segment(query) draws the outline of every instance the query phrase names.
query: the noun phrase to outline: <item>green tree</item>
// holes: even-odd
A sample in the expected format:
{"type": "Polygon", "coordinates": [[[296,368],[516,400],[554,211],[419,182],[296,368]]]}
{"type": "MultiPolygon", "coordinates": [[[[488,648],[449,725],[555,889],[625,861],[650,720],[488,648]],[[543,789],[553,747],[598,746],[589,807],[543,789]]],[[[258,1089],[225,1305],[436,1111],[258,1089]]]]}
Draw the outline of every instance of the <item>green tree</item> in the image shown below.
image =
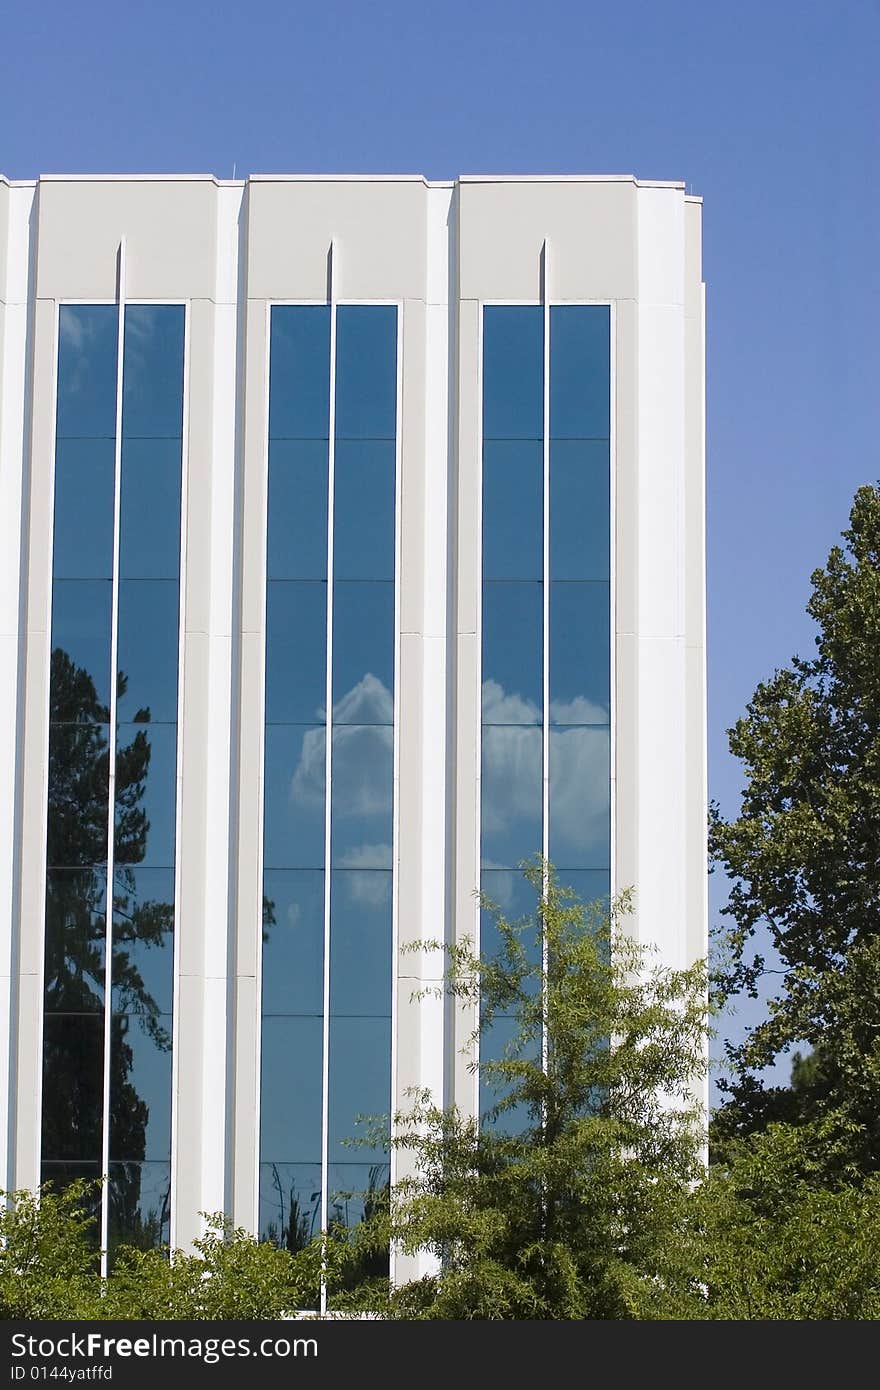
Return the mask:
{"type": "MultiPolygon", "coordinates": [[[[525,870],[536,894],[536,917],[513,923],[494,907],[500,951],[493,959],[479,959],[466,942],[451,949],[445,987],[461,1004],[479,1010],[478,1037],[491,1054],[479,1067],[487,1106],[481,1122],[418,1096],[410,1112],[395,1117],[392,1143],[415,1159],[416,1174],[397,1182],[388,1207],[356,1229],[354,1245],[394,1246],[405,1255],[427,1250],[437,1260],[438,1272],[390,1291],[383,1310],[391,1316],[424,1319],[578,1319],[638,1317],[641,1286],[663,1279],[689,1192],[700,1176],[704,1119],[694,1091],[704,1064],[707,984],[702,964],[680,972],[664,968],[620,930],[625,900],[611,913],[585,906],[537,861],[525,870]],[[504,1047],[490,1045],[501,1033],[510,1034],[504,1047]]],[[[373,1284],[362,1301],[375,1308],[379,1289],[373,1284]]],[[[438,943],[420,943],[422,949],[442,950],[438,943]]]]}
{"type": "Polygon", "coordinates": [[[798,658],[757,688],[745,715],[729,733],[731,752],[744,763],[746,784],[739,815],[727,821],[715,807],[711,820],[711,854],[732,880],[716,984],[723,999],[744,991],[755,996],[768,962],[754,943],[759,926],[765,930],[782,965],[781,987],[766,1016],[728,1055],[732,1078],[721,1081],[729,1099],[713,1124],[714,1151],[720,1156],[732,1140],[778,1121],[802,1125],[823,1121],[828,1160],[823,1181],[835,1182],[880,1170],[880,687],[880,490],[869,485],[857,491],[843,545],[833,547],[825,567],[814,571],[808,611],[817,624],[816,655],[810,660],[798,658]],[[791,1087],[765,1087],[760,1073],[788,1049],[805,1045],[811,1052],[797,1063],[791,1087]]]}

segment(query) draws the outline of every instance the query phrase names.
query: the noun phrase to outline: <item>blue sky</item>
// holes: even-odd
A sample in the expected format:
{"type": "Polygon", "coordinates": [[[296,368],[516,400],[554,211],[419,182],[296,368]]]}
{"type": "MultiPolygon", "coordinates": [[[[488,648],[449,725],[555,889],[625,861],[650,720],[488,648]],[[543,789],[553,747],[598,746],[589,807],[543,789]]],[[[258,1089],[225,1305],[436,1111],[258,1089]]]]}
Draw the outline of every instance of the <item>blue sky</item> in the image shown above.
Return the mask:
{"type": "Polygon", "coordinates": [[[713,3],[707,0],[617,0],[599,5],[586,0],[444,0],[326,0],[309,4],[276,0],[155,0],[148,6],[44,1],[7,7],[0,28],[5,61],[0,92],[0,170],[15,179],[62,171],[263,172],[418,172],[439,179],[465,172],[610,172],[684,181],[704,199],[704,271],[708,286],[708,462],[710,791],[729,812],[736,807],[740,773],[726,752],[725,728],[740,714],[757,681],[813,642],[805,611],[810,576],[844,526],[855,487],[877,478],[880,428],[880,184],[878,158],[880,15],[877,0],[713,3]]]}

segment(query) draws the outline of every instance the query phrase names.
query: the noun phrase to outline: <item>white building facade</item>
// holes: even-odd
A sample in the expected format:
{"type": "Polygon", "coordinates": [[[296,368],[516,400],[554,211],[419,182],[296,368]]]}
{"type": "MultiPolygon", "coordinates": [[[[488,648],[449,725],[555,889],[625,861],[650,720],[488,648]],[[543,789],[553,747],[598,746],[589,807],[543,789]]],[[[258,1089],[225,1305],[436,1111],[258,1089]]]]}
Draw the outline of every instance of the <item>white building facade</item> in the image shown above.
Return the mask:
{"type": "Polygon", "coordinates": [[[347,1146],[360,1114],[390,1114],[415,1086],[469,1108],[480,1102],[464,1047],[472,1021],[419,992],[437,981],[437,954],[401,950],[412,941],[480,935],[479,888],[513,913],[530,908],[517,864],[542,851],[586,900],[634,887],[634,932],[676,967],[706,954],[704,314],[699,201],[678,184],[642,183],[630,177],[468,178],[441,184],[414,177],[56,177],[0,184],[0,1032],[2,1186],[110,1174],[100,1209],[102,1241],[191,1243],[209,1210],[291,1246],[333,1220],[357,1221],[367,1192],[390,1178],[382,1145],[347,1146]]]}

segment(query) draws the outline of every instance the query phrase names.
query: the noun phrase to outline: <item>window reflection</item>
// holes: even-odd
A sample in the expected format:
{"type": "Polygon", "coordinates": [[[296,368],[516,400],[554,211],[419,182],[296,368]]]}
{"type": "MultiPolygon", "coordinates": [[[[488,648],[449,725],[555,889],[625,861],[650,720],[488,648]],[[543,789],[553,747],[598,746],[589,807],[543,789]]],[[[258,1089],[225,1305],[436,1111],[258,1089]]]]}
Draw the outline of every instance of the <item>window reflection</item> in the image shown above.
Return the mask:
{"type": "Polygon", "coordinates": [[[328,441],[322,440],[270,440],[269,451],[267,575],[269,579],[301,579],[324,580],[327,574],[328,441]]]}
{"type": "Polygon", "coordinates": [[[607,869],[610,862],[610,730],[606,727],[550,729],[549,843],[550,858],[558,870],[577,869],[607,869]]]}
{"type": "Polygon", "coordinates": [[[333,640],[333,723],[393,722],[394,638],[394,584],[385,582],[360,583],[338,582],[334,585],[333,640]]]}
{"type": "Polygon", "coordinates": [[[485,306],[483,314],[483,439],[543,439],[543,308],[539,306],[485,306]]]}
{"type": "Polygon", "coordinates": [[[550,577],[555,580],[608,580],[610,576],[610,489],[609,446],[607,441],[562,440],[552,442],[550,450],[550,577]]]}
{"type": "Polygon", "coordinates": [[[396,347],[397,311],[396,306],[346,305],[337,309],[336,372],[336,439],[395,439],[396,430],[397,351],[396,347]]]}
{"type": "Polygon", "coordinates": [[[268,723],[308,723],[323,719],[326,700],[326,584],[315,582],[270,581],[267,586],[266,641],[266,719],[268,723]]]}
{"type": "Polygon", "coordinates": [[[111,1252],[123,1243],[145,1251],[168,1244],[170,1237],[171,1171],[169,1162],[138,1162],[110,1163],[108,1192],[109,1208],[109,1245],[111,1252]]]}
{"type": "Polygon", "coordinates": [[[333,732],[333,792],[331,814],[331,838],[333,866],[349,868],[391,868],[393,791],[393,731],[390,726],[336,727],[333,732]]]}
{"type": "MultiPolygon", "coordinates": [[[[112,588],[110,580],[55,580],[52,589],[52,649],[63,653],[72,667],[79,668],[83,675],[78,679],[72,671],[58,673],[64,686],[74,686],[71,692],[80,704],[87,700],[85,685],[90,681],[95,700],[104,712],[109,709],[110,679],[110,643],[112,588]]],[[[91,717],[106,720],[110,715],[96,713],[91,717]]]]}
{"type": "Polygon", "coordinates": [[[610,696],[610,609],[608,583],[555,583],[550,585],[550,671],[551,721],[558,724],[608,723],[610,696]]]}
{"type": "Polygon", "coordinates": [[[170,1154],[171,1090],[171,1015],[134,1015],[114,1014],[111,1023],[111,1064],[110,1157],[115,1160],[168,1159],[170,1154]]]}
{"type": "Polygon", "coordinates": [[[265,736],[265,771],[264,864],[267,869],[286,868],[322,868],[324,860],[325,821],[324,802],[326,750],[326,737],[324,727],[290,726],[267,726],[265,736]]]}
{"type": "Polygon", "coordinates": [[[176,725],[151,725],[119,723],[117,734],[115,825],[115,856],[117,864],[143,864],[160,867],[174,866],[176,799],[176,725]]]}
{"type": "Polygon", "coordinates": [[[178,625],[179,587],[176,580],[122,580],[119,585],[117,718],[122,722],[175,722],[177,717],[178,695],[178,625]]]}
{"type": "Polygon", "coordinates": [[[103,1062],[104,1022],[102,1014],[76,1015],[46,1013],[44,1018],[42,1107],[42,1155],[45,1160],[85,1160],[101,1162],[101,1123],[103,1104],[103,1062]]]}
{"type": "Polygon", "coordinates": [[[64,305],[59,307],[59,331],[56,433],[58,438],[114,438],[116,423],[116,396],[118,311],[115,305],[64,305]]]}
{"type": "Polygon", "coordinates": [[[102,1012],[104,1002],[106,888],[106,872],[103,868],[85,867],[74,869],[50,868],[47,872],[45,961],[44,982],[46,1011],[68,1013],[102,1012]]]}
{"type": "Polygon", "coordinates": [[[260,1166],[259,1189],[259,1237],[294,1253],[306,1247],[314,1236],[320,1232],[321,1183],[321,1164],[299,1164],[276,1162],[262,1162],[260,1166]]]}
{"type": "MultiPolygon", "coordinates": [[[[51,723],[49,730],[47,844],[47,863],[54,867],[71,867],[79,865],[99,865],[106,861],[109,784],[108,729],[106,725],[87,723],[51,723]]],[[[53,655],[53,668],[60,667],[65,673],[70,669],[58,654],[57,663],[53,655]]]]}
{"type": "Polygon", "coordinates": [[[610,427],[610,311],[608,306],[566,306],[551,306],[550,314],[550,438],[608,438],[610,427]]]}
{"type": "Polygon", "coordinates": [[[334,571],[336,580],[393,580],[395,567],[395,441],[341,441],[336,442],[334,466],[334,571]]]}
{"type": "Polygon", "coordinates": [[[330,1082],[329,1141],[331,1162],[359,1161],[366,1162],[384,1161],[387,1145],[371,1141],[369,1118],[387,1125],[391,1102],[390,1058],[391,1054],[391,1018],[336,1017],[330,1019],[330,1082]],[[349,1139],[357,1141],[354,1146],[344,1143],[349,1139]]]}
{"type": "Polygon", "coordinates": [[[124,438],[178,439],[182,436],[183,414],[183,376],[184,310],[180,305],[129,305],[125,309],[122,425],[124,438]]]}
{"type": "Polygon", "coordinates": [[[485,726],[482,733],[482,794],[481,798],[482,862],[486,868],[513,868],[540,849],[542,842],[542,734],[541,728],[485,726]]]}
{"type": "MultiPolygon", "coordinates": [[[[361,1163],[349,1162],[331,1164],[329,1171],[328,1196],[329,1224],[351,1230],[374,1214],[387,1199],[390,1185],[390,1166],[386,1163],[361,1163]]],[[[383,1262],[385,1274],[388,1262],[386,1257],[383,1262]]],[[[384,1272],[380,1267],[375,1273],[384,1272]]]]}
{"type": "Polygon", "coordinates": [[[264,902],[271,905],[271,920],[264,923],[262,991],[262,1011],[264,1015],[322,1014],[323,1008],[324,889],[324,872],[311,870],[274,870],[264,873],[264,902]]]}
{"type": "Polygon", "coordinates": [[[113,958],[113,1012],[142,1014],[149,1018],[171,1013],[173,1000],[174,916],[174,868],[123,867],[116,871],[114,885],[113,958]]]}
{"type": "Polygon", "coordinates": [[[493,583],[483,584],[482,641],[482,676],[483,684],[482,717],[484,724],[540,723],[543,701],[543,610],[542,585],[535,583],[493,583]]]}
{"type": "Polygon", "coordinates": [[[321,1133],[323,1026],[321,1018],[307,1017],[269,1017],[262,1019],[262,1056],[260,1152],[265,1162],[319,1164],[321,1160],[321,1133]]]}
{"type": "Polygon", "coordinates": [[[330,336],[330,306],[274,306],[271,310],[269,421],[270,439],[299,438],[318,439],[327,437],[329,416],[330,336]]]}
{"type": "Polygon", "coordinates": [[[58,439],[56,448],[54,522],[53,574],[56,579],[110,579],[112,575],[113,552],[115,445],[112,439],[76,439],[58,439]]]}
{"type": "Polygon", "coordinates": [[[332,923],[330,969],[330,1013],[341,1015],[391,1015],[392,873],[388,870],[364,869],[347,869],[333,871],[331,890],[332,923]]]}
{"type": "Polygon", "coordinates": [[[120,520],[120,574],[123,579],[177,579],[179,575],[181,490],[181,441],[177,439],[127,439],[122,445],[120,520]]]}
{"type": "Polygon", "coordinates": [[[483,532],[483,578],[487,580],[541,580],[543,575],[543,447],[540,440],[487,440],[483,447],[483,514],[485,521],[483,532]]]}
{"type": "Polygon", "coordinates": [[[537,1064],[540,1059],[540,1042],[531,1037],[522,1044],[519,1040],[519,1026],[514,1019],[499,1017],[480,1031],[480,1112],[483,1124],[494,1130],[497,1134],[512,1135],[521,1134],[535,1123],[535,1117],[525,1103],[520,1103],[496,1116],[490,1114],[492,1108],[510,1092],[514,1085],[499,1074],[489,1072],[483,1065],[488,1062],[508,1060],[529,1060],[537,1064]]]}

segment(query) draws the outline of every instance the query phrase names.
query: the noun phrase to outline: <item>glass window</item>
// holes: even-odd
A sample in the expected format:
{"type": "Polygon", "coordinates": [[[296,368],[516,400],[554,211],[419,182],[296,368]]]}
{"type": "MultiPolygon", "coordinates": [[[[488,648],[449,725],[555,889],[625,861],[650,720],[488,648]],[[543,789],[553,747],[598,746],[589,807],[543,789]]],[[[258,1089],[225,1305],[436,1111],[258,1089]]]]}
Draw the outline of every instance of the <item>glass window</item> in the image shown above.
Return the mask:
{"type": "Polygon", "coordinates": [[[126,439],[122,447],[120,519],[120,574],[123,579],[177,579],[179,575],[181,517],[181,442],[177,439],[126,439]]]}
{"type": "Polygon", "coordinates": [[[550,739],[549,831],[549,857],[561,874],[568,869],[607,869],[610,862],[610,732],[607,727],[551,728],[550,739]]]}
{"type": "Polygon", "coordinates": [[[323,1011],[324,885],[324,872],[312,870],[275,870],[264,873],[264,910],[262,994],[262,1011],[264,1015],[320,1015],[323,1011]]]}
{"type": "Polygon", "coordinates": [[[326,440],[271,440],[269,447],[267,575],[269,579],[327,579],[328,444],[326,440]]]}
{"type": "Polygon", "coordinates": [[[58,390],[56,420],[57,438],[114,438],[116,426],[117,333],[118,313],[116,305],[64,305],[59,310],[58,390]]]}
{"type": "Polygon", "coordinates": [[[58,439],[56,450],[55,482],[53,573],[54,579],[108,579],[112,578],[114,509],[115,445],[112,439],[75,439],[58,439]]]}
{"type": "Polygon", "coordinates": [[[112,1252],[122,1243],[144,1250],[168,1244],[170,1233],[171,1174],[169,1162],[150,1161],[117,1163],[110,1164],[108,1195],[109,1205],[109,1247],[112,1252]]]}
{"type": "Polygon", "coordinates": [[[336,444],[334,466],[334,572],[337,580],[393,580],[395,569],[395,442],[382,440],[352,441],[341,440],[336,444]]]}
{"type": "MultiPolygon", "coordinates": [[[[517,870],[499,870],[483,869],[481,876],[481,891],[497,905],[510,925],[525,924],[524,929],[516,935],[530,964],[539,965],[541,961],[541,929],[538,917],[538,901],[534,888],[517,870]]],[[[502,941],[495,914],[481,908],[480,921],[480,955],[488,960],[500,955],[502,941]]],[[[540,981],[536,978],[532,983],[532,990],[540,989],[540,981]]]]}
{"type": "Polygon", "coordinates": [[[341,439],[394,439],[396,434],[397,346],[397,310],[395,306],[345,305],[337,308],[336,371],[336,438],[341,439]]]}
{"type": "Polygon", "coordinates": [[[177,719],[178,699],[179,586],[177,580],[123,580],[119,582],[118,613],[118,668],[117,717],[122,722],[173,722],[177,719]]]}
{"type": "Polygon", "coordinates": [[[568,306],[550,307],[550,438],[608,438],[610,417],[610,311],[608,306],[568,306]]]}
{"type": "Polygon", "coordinates": [[[52,649],[63,651],[75,669],[59,668],[57,673],[83,712],[80,717],[89,717],[99,721],[107,718],[106,710],[109,704],[112,583],[108,580],[65,580],[54,580],[52,600],[52,649]]]}
{"type": "Polygon", "coordinates": [[[337,1017],[330,1020],[329,1090],[329,1150],[331,1162],[370,1162],[386,1161],[386,1146],[368,1141],[371,1120],[387,1125],[391,1103],[391,1020],[387,1018],[361,1017],[337,1017]],[[360,1141],[352,1145],[344,1143],[349,1139],[360,1141]]]}
{"type": "Polygon", "coordinates": [[[385,582],[356,583],[338,582],[334,585],[333,640],[333,723],[393,723],[394,635],[394,584],[385,582]]]}
{"type": "Polygon", "coordinates": [[[607,869],[599,870],[567,870],[559,876],[560,886],[571,889],[586,908],[597,904],[601,906],[602,910],[607,912],[610,894],[610,875],[607,869]]]}
{"type": "Polygon", "coordinates": [[[524,440],[486,441],[483,448],[483,578],[489,580],[541,580],[543,575],[543,447],[540,441],[524,440]]]}
{"type": "Polygon", "coordinates": [[[485,306],[483,314],[483,439],[543,439],[543,310],[542,306],[485,306]]]}
{"type": "Polygon", "coordinates": [[[539,1043],[534,1039],[519,1049],[516,1044],[519,1029],[515,1020],[499,1017],[483,1029],[480,1036],[480,1111],[484,1124],[499,1134],[514,1135],[521,1134],[536,1122],[536,1117],[525,1103],[520,1103],[499,1115],[490,1118],[487,1112],[510,1092],[512,1084],[499,1074],[493,1074],[485,1068],[484,1063],[509,1059],[539,1061],[539,1043]]]}
{"type": "Polygon", "coordinates": [[[361,1015],[382,1016],[391,1014],[392,968],[392,874],[389,870],[359,869],[332,872],[331,906],[330,1015],[361,1015]]]}
{"type": "Polygon", "coordinates": [[[333,868],[390,869],[392,865],[393,753],[393,729],[387,726],[350,726],[333,729],[333,776],[331,822],[333,868]]]}
{"type": "Polygon", "coordinates": [[[540,727],[484,726],[482,733],[482,781],[481,790],[482,820],[482,862],[484,868],[514,868],[523,860],[541,851],[542,842],[542,731],[540,727]]]}
{"type": "Polygon", "coordinates": [[[260,1153],[264,1162],[321,1164],[323,1023],[318,1017],[268,1017],[263,1019],[262,1030],[261,1126],[260,1153]]]}
{"type": "Polygon", "coordinates": [[[109,784],[108,729],[107,725],[51,723],[49,730],[48,802],[47,833],[47,862],[50,866],[67,867],[82,865],[100,865],[106,862],[109,784]]]}
{"type": "Polygon", "coordinates": [[[482,636],[482,719],[485,724],[526,724],[540,722],[543,702],[543,658],[542,645],[543,611],[542,586],[536,583],[514,582],[488,582],[483,585],[482,636]]]}
{"type": "Polygon", "coordinates": [[[185,316],[183,306],[165,305],[127,305],[125,311],[123,379],[123,437],[179,439],[182,435],[183,419],[183,357],[185,316]]]}
{"type": "Polygon", "coordinates": [[[168,1159],[170,1155],[171,1091],[171,1015],[156,1015],[151,1017],[113,1014],[111,1026],[110,1145],[110,1157],[115,1160],[168,1159]]]}
{"type": "Polygon", "coordinates": [[[308,723],[323,720],[326,702],[326,612],[327,590],[325,583],[306,581],[270,581],[267,586],[266,643],[266,723],[308,723]]]}
{"type": "Polygon", "coordinates": [[[176,773],[177,730],[175,725],[120,724],[117,729],[115,825],[115,856],[117,864],[142,864],[159,867],[172,867],[175,861],[176,773]]]}
{"type": "Polygon", "coordinates": [[[113,957],[113,1012],[147,1015],[171,1013],[173,1000],[174,918],[174,870],[170,868],[125,867],[116,872],[114,888],[113,957]]]}
{"type": "Polygon", "coordinates": [[[98,867],[72,869],[50,868],[47,872],[45,958],[45,1007],[48,1012],[78,1013],[103,1011],[104,996],[106,892],[106,872],[98,867]]]}
{"type": "Polygon", "coordinates": [[[285,868],[322,868],[324,863],[325,818],[325,773],[326,753],[325,730],[323,726],[267,726],[265,743],[265,774],[264,863],[266,869],[285,868]]]}
{"type": "Polygon", "coordinates": [[[271,308],[269,431],[271,439],[288,438],[327,439],[329,430],[330,320],[330,306],[276,306],[271,308]]]}
{"type": "Polygon", "coordinates": [[[609,446],[606,440],[562,440],[551,443],[550,470],[550,575],[553,580],[608,580],[610,576],[610,493],[609,446]]]}
{"type": "Polygon", "coordinates": [[[293,1252],[304,1248],[321,1229],[320,1211],[321,1205],[321,1168],[319,1164],[300,1164],[276,1162],[260,1163],[259,1188],[259,1235],[261,1239],[293,1252]]]}
{"type": "MultiPolygon", "coordinates": [[[[386,1163],[362,1163],[351,1162],[330,1164],[328,1179],[328,1220],[331,1225],[342,1226],[350,1230],[355,1228],[387,1198],[390,1184],[390,1166],[386,1163]]],[[[387,1274],[387,1256],[384,1256],[385,1274],[387,1274]]],[[[357,1155],[357,1150],[352,1150],[352,1156],[357,1155]]],[[[379,1269],[368,1272],[378,1273],[379,1269]]]]}
{"type": "Polygon", "coordinates": [[[45,1013],[44,1019],[42,1110],[42,1155],[45,1160],[80,1160],[100,1162],[103,1103],[103,1059],[104,1021],[103,1014],[73,1015],[45,1013]]]}
{"type": "Polygon", "coordinates": [[[559,724],[603,724],[609,721],[610,697],[610,613],[609,584],[600,582],[586,583],[559,582],[551,584],[550,601],[550,721],[559,724]]]}

